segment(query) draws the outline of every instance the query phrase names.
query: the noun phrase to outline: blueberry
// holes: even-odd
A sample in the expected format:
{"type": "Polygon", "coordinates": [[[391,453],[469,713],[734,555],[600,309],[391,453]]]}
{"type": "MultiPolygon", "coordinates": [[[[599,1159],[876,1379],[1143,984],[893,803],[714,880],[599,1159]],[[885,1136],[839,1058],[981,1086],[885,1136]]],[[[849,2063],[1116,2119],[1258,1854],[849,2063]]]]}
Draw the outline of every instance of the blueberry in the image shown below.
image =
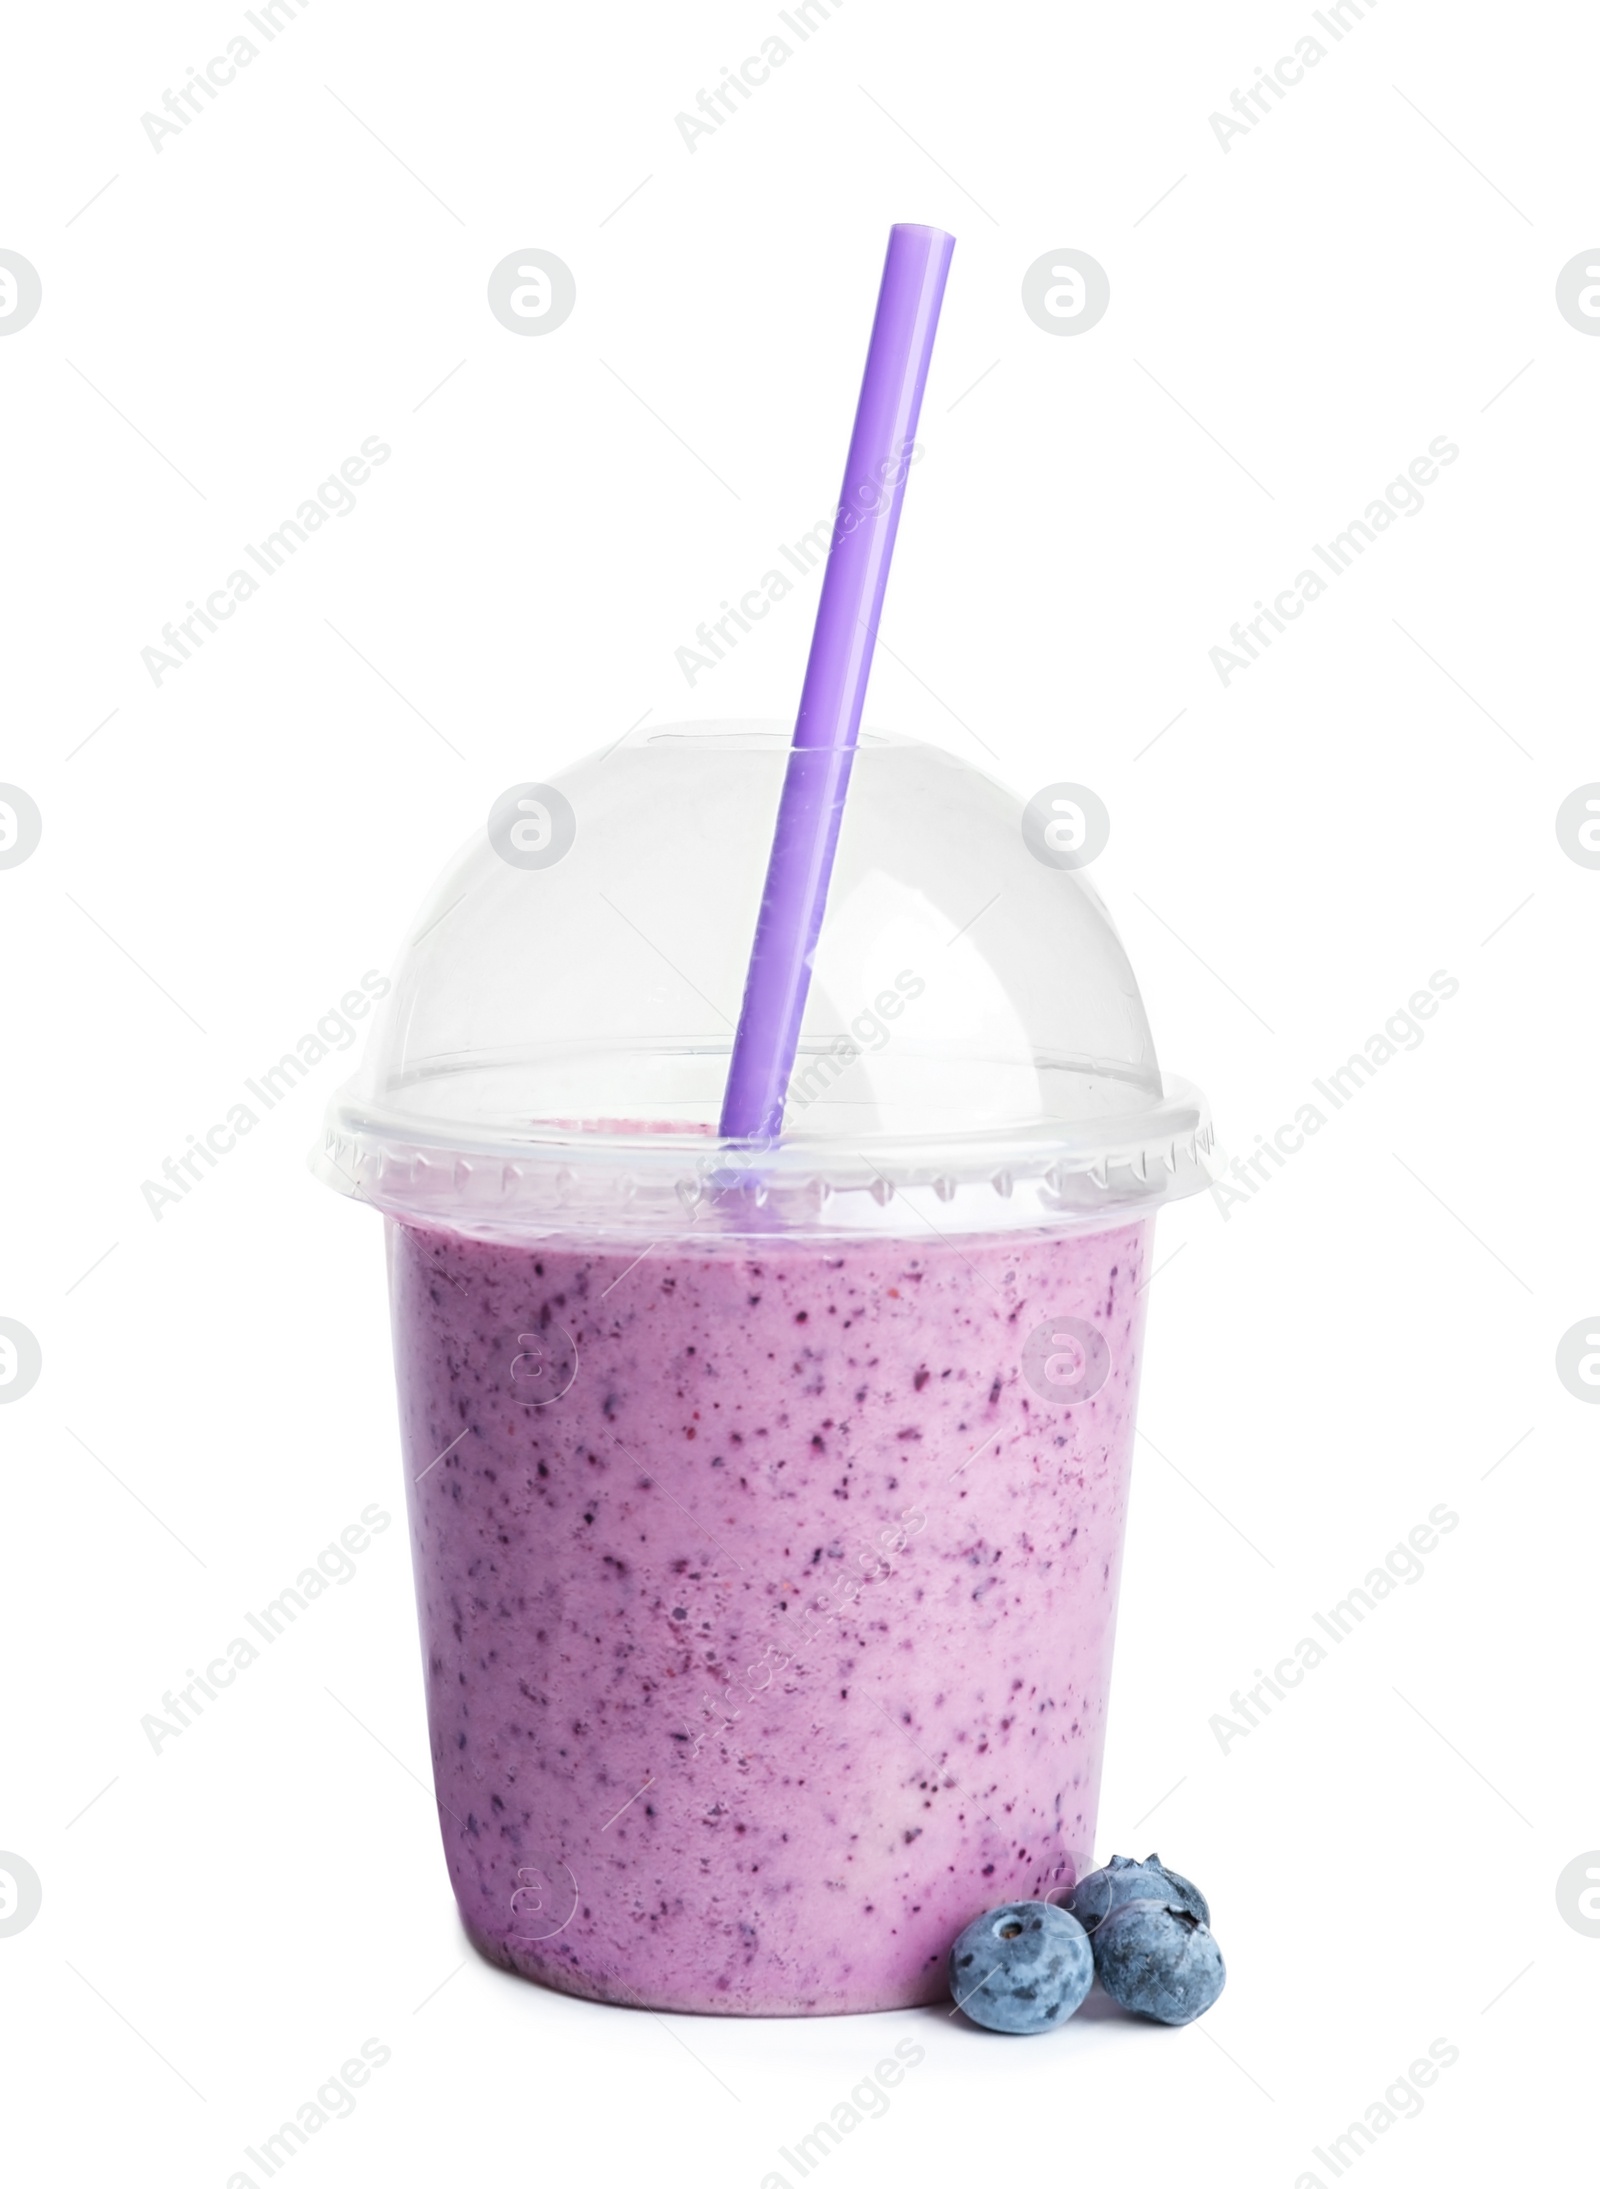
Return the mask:
{"type": "Polygon", "coordinates": [[[1074,2013],[1090,1989],[1095,1969],[1087,1936],[1075,1916],[1048,1902],[1027,1900],[1005,1904],[978,1917],[963,1930],[951,1950],[949,1977],[951,1993],[968,2017],[987,2029],[1008,2034],[1034,2034],[1058,2026],[1074,2013]]]}
{"type": "Polygon", "coordinates": [[[1189,1880],[1162,1865],[1155,1853],[1142,1862],[1114,1855],[1107,1866],[1079,1880],[1064,1902],[1090,1935],[1111,1910],[1133,1900],[1154,1898],[1188,1910],[1208,1926],[1211,1914],[1204,1896],[1189,1880]]]}
{"type": "Polygon", "coordinates": [[[1213,2004],[1223,1989],[1226,1973],[1221,1954],[1207,1925],[1188,1908],[1150,1899],[1133,1899],[1111,1909],[1095,1929],[1091,1953],[1104,1990],[1124,2009],[1178,2026],[1196,2019],[1213,2004]]]}

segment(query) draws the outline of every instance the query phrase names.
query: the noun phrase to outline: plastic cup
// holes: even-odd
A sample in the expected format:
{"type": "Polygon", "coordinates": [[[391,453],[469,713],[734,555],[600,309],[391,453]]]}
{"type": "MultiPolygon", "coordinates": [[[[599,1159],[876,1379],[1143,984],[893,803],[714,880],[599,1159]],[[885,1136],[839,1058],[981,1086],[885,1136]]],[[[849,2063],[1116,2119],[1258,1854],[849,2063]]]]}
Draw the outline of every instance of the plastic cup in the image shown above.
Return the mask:
{"type": "Polygon", "coordinates": [[[517,786],[442,879],[403,952],[357,1079],[333,1100],[315,1168],[386,1215],[396,1366],[436,1789],[449,1873],[469,1935],[496,1962],[582,1996],[688,2011],[785,2015],[901,2007],[942,1997],[949,1941],[983,1907],[1064,1886],[1091,1863],[1154,1218],[1161,1202],[1201,1186],[1210,1128],[1199,1096],[1161,1076],[1128,960],[1086,876],[1008,791],[939,750],[862,737],[781,1140],[733,1187],[715,1126],[789,740],[785,729],[688,727],[639,737],[545,785],[517,786]]]}

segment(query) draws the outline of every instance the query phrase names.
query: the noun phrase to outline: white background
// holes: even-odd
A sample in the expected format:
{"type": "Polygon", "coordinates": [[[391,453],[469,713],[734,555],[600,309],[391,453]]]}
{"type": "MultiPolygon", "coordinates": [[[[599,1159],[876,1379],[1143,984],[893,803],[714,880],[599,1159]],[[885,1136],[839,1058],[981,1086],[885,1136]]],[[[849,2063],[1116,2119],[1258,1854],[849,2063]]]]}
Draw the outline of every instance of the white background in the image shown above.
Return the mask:
{"type": "Polygon", "coordinates": [[[38,1334],[44,1374],[0,1419],[6,1728],[0,1842],[41,1874],[43,1913],[0,1947],[5,2132],[21,2179],[224,2185],[243,2157],[373,2036],[393,2060],[291,2166],[295,2184],[452,2179],[751,2185],[906,2034],[928,2058],[823,2167],[828,2183],[1040,2178],[1332,2184],[1314,2156],[1439,2037],[1461,2058],[1359,2164],[1363,2181],[1545,2179],[1590,2123],[1579,2078],[1600,1947],[1560,1918],[1556,1875],[1599,1840],[1591,1675],[1596,1416],[1556,1379],[1557,1340],[1593,1311],[1593,931],[1599,877],[1562,854],[1553,816],[1596,762],[1593,545],[1600,349],[1556,312],[1556,273],[1595,242],[1592,20],[1577,8],[1376,7],[1252,132],[1220,148],[1207,117],[1314,26],[1304,5],[1093,9],[848,3],[711,138],[687,151],[673,117],[777,28],[775,7],[311,6],[158,154],[139,118],[244,27],[240,8],[209,4],[14,13],[4,41],[3,244],[40,269],[44,308],[0,353],[6,416],[7,778],[42,808],[42,847],[0,879],[9,1075],[0,1309],[38,1334]],[[1036,2044],[986,2039],[935,2009],[865,2022],[671,2021],[561,1998],[480,1965],[458,1932],[435,1827],[403,1525],[183,1737],[154,1757],[138,1721],[372,1501],[402,1513],[378,1224],[312,1184],[303,1157],[346,1059],[331,1058],[158,1224],[139,1189],[396,943],[431,877],[499,793],[653,718],[784,714],[797,694],[815,593],[801,588],[691,694],[673,653],[832,506],[888,223],[940,223],[959,235],[868,720],[943,743],[1029,792],[1065,776],[1094,785],[1113,817],[1096,877],[1132,952],[1166,1064],[1204,1085],[1231,1154],[1271,1132],[1437,968],[1461,985],[1425,1032],[1230,1220],[1204,1195],[1162,1219],[1110,1738],[1100,1848],[1166,1856],[1209,1892],[1231,1982],[1203,2024],[1169,2033],[1094,2011],[1036,2044]],[[139,654],[374,433],[394,452],[340,518],[158,690],[139,654]],[[1225,690],[1207,653],[1442,434],[1461,454],[1408,517],[1225,690]],[[1300,1690],[1224,1755],[1208,1721],[1443,1500],[1460,1525],[1300,1690]],[[515,338],[485,308],[490,267],[532,245],[574,269],[578,308],[546,339],[515,338]],[[1108,269],[1111,310],[1077,340],[1041,333],[1020,308],[1023,270],[1066,245],[1108,269]]]}

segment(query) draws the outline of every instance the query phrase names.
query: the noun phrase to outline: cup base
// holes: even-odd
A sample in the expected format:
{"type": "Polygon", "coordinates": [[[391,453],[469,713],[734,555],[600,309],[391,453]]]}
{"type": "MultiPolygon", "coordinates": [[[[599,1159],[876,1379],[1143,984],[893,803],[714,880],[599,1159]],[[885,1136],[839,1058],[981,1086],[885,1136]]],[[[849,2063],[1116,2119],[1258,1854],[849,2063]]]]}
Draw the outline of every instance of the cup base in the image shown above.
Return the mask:
{"type": "Polygon", "coordinates": [[[563,1955],[556,1940],[545,1946],[491,1937],[462,1917],[463,1929],[474,1950],[491,1965],[557,1992],[596,2003],[650,2011],[746,2019],[775,2019],[881,2013],[932,2005],[949,1999],[947,1977],[943,1964],[912,1983],[885,1985],[882,1996],[749,1997],[687,1983],[668,1992],[652,1984],[640,1991],[615,1972],[584,1968],[575,1954],[563,1955]]]}

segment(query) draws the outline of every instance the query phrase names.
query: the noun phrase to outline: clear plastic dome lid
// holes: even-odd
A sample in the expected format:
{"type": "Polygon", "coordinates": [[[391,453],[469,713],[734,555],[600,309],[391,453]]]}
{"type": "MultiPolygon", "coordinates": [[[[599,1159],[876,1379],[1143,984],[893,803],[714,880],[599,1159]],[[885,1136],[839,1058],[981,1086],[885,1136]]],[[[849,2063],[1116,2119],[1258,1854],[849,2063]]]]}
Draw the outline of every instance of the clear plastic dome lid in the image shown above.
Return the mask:
{"type": "MultiPolygon", "coordinates": [[[[693,724],[636,734],[551,780],[508,789],[423,905],[372,1025],[360,1071],[332,1100],[312,1166],[327,1183],[404,1220],[485,1236],[681,1233],[726,1193],[728,1151],[716,1133],[789,745],[787,726],[693,724]]],[[[1076,824],[1055,828],[981,771],[927,744],[863,733],[854,766],[780,1142],[750,1159],[738,1202],[758,1230],[976,1232],[1120,1222],[1204,1185],[1210,1123],[1198,1092],[1162,1076],[1135,979],[1110,917],[1073,857],[1076,824]]]]}

